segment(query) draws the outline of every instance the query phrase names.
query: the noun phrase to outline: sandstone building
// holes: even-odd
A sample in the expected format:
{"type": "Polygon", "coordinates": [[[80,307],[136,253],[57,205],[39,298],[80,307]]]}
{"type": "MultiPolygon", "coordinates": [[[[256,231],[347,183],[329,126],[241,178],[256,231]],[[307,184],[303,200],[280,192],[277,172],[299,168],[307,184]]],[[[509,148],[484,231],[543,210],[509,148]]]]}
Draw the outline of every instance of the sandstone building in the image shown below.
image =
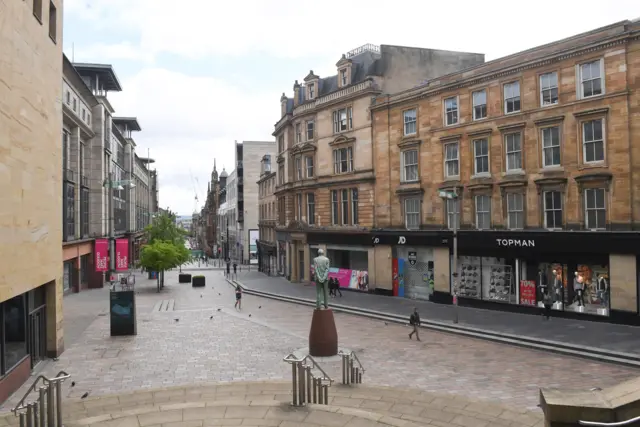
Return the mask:
{"type": "Polygon", "coordinates": [[[625,21],[430,80],[421,86],[391,95],[378,96],[373,103],[373,155],[376,180],[373,211],[376,232],[372,234],[378,270],[378,286],[385,286],[396,295],[450,302],[457,292],[460,303],[509,310],[534,311],[548,291],[558,316],[609,316],[612,321],[638,323],[640,192],[640,22],[625,21]],[[458,259],[454,261],[452,229],[457,229],[458,259]],[[457,280],[451,269],[457,266],[457,280]]]}
{"type": "MultiPolygon", "coordinates": [[[[376,288],[377,279],[375,265],[379,263],[374,256],[369,231],[374,225],[374,192],[375,178],[370,107],[372,96],[400,91],[416,86],[425,80],[483,63],[483,54],[454,52],[384,45],[380,46],[364,45],[343,55],[336,64],[336,74],[331,76],[318,76],[311,70],[301,83],[295,81],[292,97],[281,96],[281,118],[276,124],[273,134],[277,142],[277,152],[273,166],[277,176],[275,195],[277,199],[277,216],[278,270],[292,281],[305,281],[310,279],[310,262],[319,248],[326,249],[333,266],[339,269],[344,286],[357,287],[362,290],[376,288]]],[[[388,282],[387,276],[381,275],[382,284],[388,282]]]]}
{"type": "Polygon", "coordinates": [[[261,163],[260,176],[258,181],[259,213],[258,221],[259,233],[259,239],[257,243],[258,255],[258,266],[259,270],[269,275],[276,274],[278,265],[277,260],[276,229],[276,218],[277,214],[276,205],[276,199],[274,194],[276,183],[276,173],[272,167],[272,154],[267,154],[263,156],[261,163]]]}

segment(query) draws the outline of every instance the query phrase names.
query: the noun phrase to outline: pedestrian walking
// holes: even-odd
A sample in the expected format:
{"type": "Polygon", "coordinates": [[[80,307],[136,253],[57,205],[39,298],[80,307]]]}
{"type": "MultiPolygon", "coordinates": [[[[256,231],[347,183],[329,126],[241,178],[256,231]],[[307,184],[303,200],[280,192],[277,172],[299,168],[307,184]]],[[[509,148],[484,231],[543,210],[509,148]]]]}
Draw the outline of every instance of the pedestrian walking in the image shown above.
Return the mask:
{"type": "Polygon", "coordinates": [[[549,292],[547,292],[543,294],[543,302],[544,306],[543,315],[546,319],[547,320],[549,320],[551,312],[552,302],[552,298],[549,292]]]}
{"type": "Polygon", "coordinates": [[[236,300],[234,308],[241,310],[241,306],[242,290],[240,286],[241,285],[237,285],[235,291],[235,296],[236,300]]]}
{"type": "Polygon", "coordinates": [[[410,322],[409,322],[413,327],[413,331],[409,334],[409,338],[412,339],[413,334],[415,334],[417,339],[417,341],[421,341],[419,335],[418,327],[419,327],[421,323],[419,314],[417,310],[417,307],[414,307],[414,311],[410,316],[410,322]]]}
{"type": "Polygon", "coordinates": [[[237,269],[238,265],[236,261],[234,261],[233,266],[233,273],[236,280],[237,280],[237,269]]]}
{"type": "Polygon", "coordinates": [[[230,278],[230,269],[231,265],[229,260],[227,260],[226,265],[226,277],[229,278],[230,278]]]}

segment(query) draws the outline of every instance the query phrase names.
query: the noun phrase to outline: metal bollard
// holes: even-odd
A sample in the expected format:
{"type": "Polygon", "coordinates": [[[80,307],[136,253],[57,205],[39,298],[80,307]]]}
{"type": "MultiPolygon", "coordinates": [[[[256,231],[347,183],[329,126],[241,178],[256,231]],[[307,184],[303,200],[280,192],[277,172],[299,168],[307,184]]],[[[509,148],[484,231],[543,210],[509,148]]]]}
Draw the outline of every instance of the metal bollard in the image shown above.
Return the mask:
{"type": "Polygon", "coordinates": [[[292,392],[293,406],[297,406],[298,402],[297,401],[297,392],[296,388],[297,382],[297,370],[296,363],[292,363],[292,392]]]}
{"type": "Polygon", "coordinates": [[[19,415],[19,423],[20,427],[26,427],[26,414],[23,412],[22,411],[19,415]]]}
{"type": "Polygon", "coordinates": [[[33,427],[33,413],[32,406],[29,402],[29,404],[27,404],[27,410],[26,414],[27,420],[27,427],[33,427]]]}
{"type": "Polygon", "coordinates": [[[314,376],[313,381],[313,403],[316,404],[318,400],[317,398],[318,388],[318,383],[317,385],[318,380],[314,376]]]}
{"type": "Polygon", "coordinates": [[[46,427],[46,423],[45,402],[45,395],[46,387],[43,386],[39,388],[39,397],[38,402],[39,400],[40,421],[39,423],[40,427],[46,427]]]}
{"type": "Polygon", "coordinates": [[[350,367],[349,371],[350,379],[350,383],[352,383],[353,384],[355,380],[355,373],[354,369],[353,358],[350,357],[350,367]]]}
{"type": "Polygon", "coordinates": [[[306,370],[306,388],[307,386],[306,395],[306,401],[307,403],[311,403],[311,399],[312,393],[311,391],[312,387],[312,381],[313,377],[311,373],[311,367],[307,365],[306,370]]]}
{"type": "Polygon", "coordinates": [[[62,418],[62,381],[60,380],[56,380],[56,403],[57,427],[63,427],[62,418]]]}
{"type": "Polygon", "coordinates": [[[361,384],[362,382],[362,371],[360,371],[359,374],[358,379],[358,383],[361,384]]]}
{"type": "Polygon", "coordinates": [[[36,401],[32,403],[33,407],[33,422],[35,427],[38,427],[39,423],[39,412],[40,414],[39,407],[39,403],[40,402],[36,401]]]}
{"type": "MultiPolygon", "coordinates": [[[[54,405],[54,384],[50,382],[48,383],[47,400],[47,419],[48,427],[55,427],[55,423],[54,419],[55,415],[54,410],[55,410],[54,405]]],[[[25,426],[20,426],[23,427],[25,426]]]]}
{"type": "Polygon", "coordinates": [[[318,403],[320,404],[324,404],[323,397],[324,397],[323,392],[321,379],[318,379],[318,389],[319,399],[318,403]]]}
{"type": "Polygon", "coordinates": [[[305,382],[306,377],[305,373],[305,369],[302,363],[299,363],[298,368],[298,372],[299,384],[298,388],[299,392],[299,399],[300,405],[304,405],[306,399],[305,398],[305,393],[306,389],[305,382]]]}
{"type": "Polygon", "coordinates": [[[324,384],[326,385],[321,386],[323,387],[324,403],[326,405],[328,405],[328,385],[324,384]]]}
{"type": "Polygon", "coordinates": [[[358,383],[359,373],[359,367],[356,367],[355,370],[355,383],[358,384],[359,382],[358,383]]]}

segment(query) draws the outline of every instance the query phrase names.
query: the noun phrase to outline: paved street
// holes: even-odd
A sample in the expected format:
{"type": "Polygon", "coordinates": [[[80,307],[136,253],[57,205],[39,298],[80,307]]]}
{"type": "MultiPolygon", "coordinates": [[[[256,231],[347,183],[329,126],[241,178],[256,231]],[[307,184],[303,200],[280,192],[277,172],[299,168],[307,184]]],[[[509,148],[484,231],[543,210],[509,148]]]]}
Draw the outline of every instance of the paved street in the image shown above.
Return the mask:
{"type": "MultiPolygon", "coordinates": [[[[555,318],[548,322],[537,316],[463,307],[459,307],[459,323],[463,325],[497,332],[543,339],[608,350],[640,354],[640,328],[629,326],[587,321],[555,318]]],[[[368,294],[351,291],[343,291],[343,297],[335,299],[336,303],[355,307],[408,316],[415,306],[419,307],[422,319],[450,322],[453,318],[453,308],[450,306],[421,301],[368,294]]],[[[238,280],[249,288],[295,297],[315,299],[315,287],[297,283],[291,283],[280,277],[268,277],[260,272],[238,272],[238,280]]]]}
{"type": "MultiPolygon", "coordinates": [[[[287,353],[306,346],[311,313],[308,307],[245,295],[242,312],[234,310],[233,288],[226,283],[221,272],[205,270],[207,288],[193,288],[188,284],[177,285],[177,271],[166,273],[166,288],[160,293],[156,292],[155,281],[137,278],[138,336],[110,338],[107,312],[108,293],[107,289],[86,292],[65,298],[65,325],[83,323],[87,328],[77,327],[67,334],[66,350],[57,362],[45,362],[41,372],[51,376],[62,369],[72,374],[77,386],[64,390],[69,397],[76,397],[88,392],[93,396],[159,387],[237,381],[288,380],[291,370],[281,359],[287,353]],[[154,312],[162,300],[173,301],[174,311],[154,312]]],[[[357,352],[367,370],[364,377],[365,384],[416,388],[428,392],[459,395],[472,399],[480,399],[515,407],[536,408],[539,387],[585,388],[609,386],[639,373],[633,369],[518,348],[490,342],[423,330],[420,343],[408,338],[408,328],[355,316],[337,313],[336,319],[341,345],[357,352]]],[[[24,387],[5,404],[5,410],[27,391],[24,387]]],[[[331,365],[329,374],[339,379],[337,366],[331,365]]]]}

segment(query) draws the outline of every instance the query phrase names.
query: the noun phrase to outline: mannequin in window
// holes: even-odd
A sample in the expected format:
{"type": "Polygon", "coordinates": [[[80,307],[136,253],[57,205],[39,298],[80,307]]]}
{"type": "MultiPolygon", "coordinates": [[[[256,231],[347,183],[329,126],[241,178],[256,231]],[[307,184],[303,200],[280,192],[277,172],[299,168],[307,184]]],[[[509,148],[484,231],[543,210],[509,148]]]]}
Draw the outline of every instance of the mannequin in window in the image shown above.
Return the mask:
{"type": "Polygon", "coordinates": [[[554,302],[562,302],[562,292],[563,288],[562,279],[562,275],[561,270],[557,270],[555,269],[553,270],[554,280],[553,288],[554,290],[554,302]]]}
{"type": "Polygon", "coordinates": [[[609,292],[609,285],[607,279],[604,275],[597,273],[596,278],[597,294],[599,299],[602,306],[608,306],[609,302],[608,300],[609,292]]]}
{"type": "Polygon", "coordinates": [[[579,307],[584,306],[584,298],[583,294],[584,290],[584,280],[582,275],[580,275],[576,270],[575,274],[574,283],[574,290],[575,294],[574,301],[578,300],[577,301],[579,307]]]}
{"type": "Polygon", "coordinates": [[[548,281],[547,276],[543,270],[539,269],[538,271],[539,281],[538,280],[539,286],[539,301],[543,301],[548,292],[548,281]]]}

